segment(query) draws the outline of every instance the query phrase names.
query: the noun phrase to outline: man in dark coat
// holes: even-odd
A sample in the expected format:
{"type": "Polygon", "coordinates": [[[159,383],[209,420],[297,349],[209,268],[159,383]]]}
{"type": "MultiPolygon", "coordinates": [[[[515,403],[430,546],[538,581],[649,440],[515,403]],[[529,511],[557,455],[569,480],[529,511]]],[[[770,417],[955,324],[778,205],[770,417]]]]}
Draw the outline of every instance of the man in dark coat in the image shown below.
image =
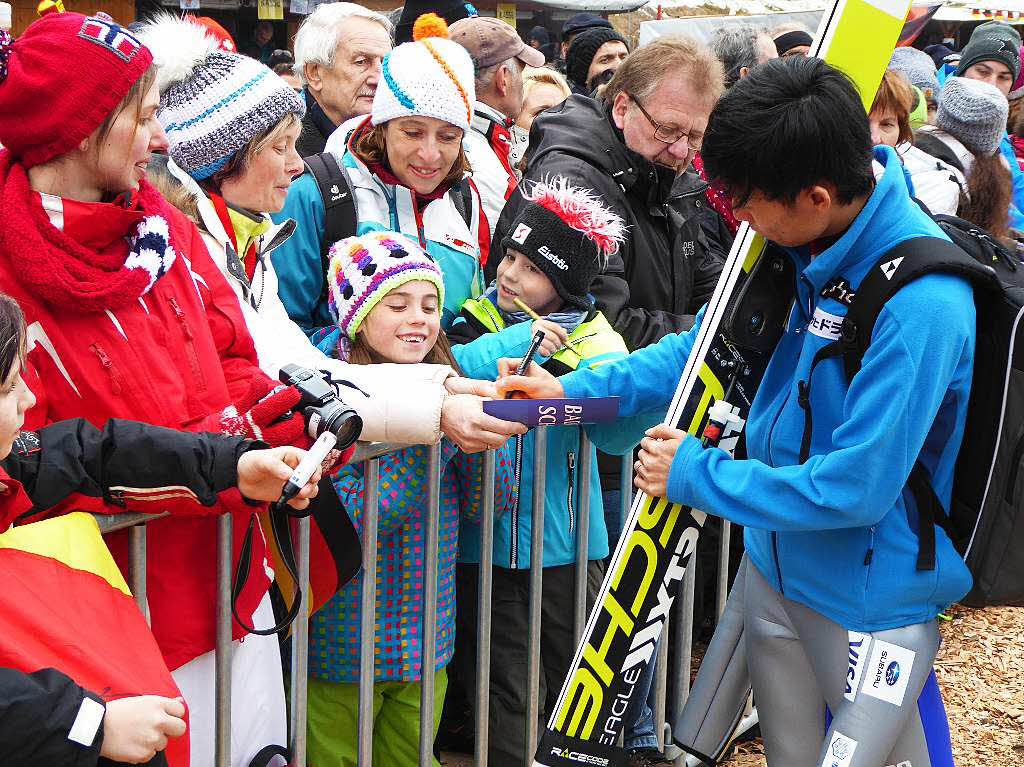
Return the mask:
{"type": "MultiPolygon", "coordinates": [[[[575,185],[592,189],[628,223],[626,241],[592,286],[596,304],[632,349],[642,348],[666,334],[688,330],[698,309],[709,299],[721,270],[721,254],[709,253],[696,216],[703,205],[703,184],[687,169],[722,87],[722,66],[707,48],[690,40],[659,40],[632,53],[617,71],[600,101],[573,95],[562,106],[539,115],[531,128],[529,163],[524,174],[524,184],[557,175],[565,176],[575,185]]],[[[510,197],[496,227],[495,242],[501,243],[524,202],[518,190],[510,197]]],[[[493,258],[487,267],[491,278],[498,264],[493,258]]]]}

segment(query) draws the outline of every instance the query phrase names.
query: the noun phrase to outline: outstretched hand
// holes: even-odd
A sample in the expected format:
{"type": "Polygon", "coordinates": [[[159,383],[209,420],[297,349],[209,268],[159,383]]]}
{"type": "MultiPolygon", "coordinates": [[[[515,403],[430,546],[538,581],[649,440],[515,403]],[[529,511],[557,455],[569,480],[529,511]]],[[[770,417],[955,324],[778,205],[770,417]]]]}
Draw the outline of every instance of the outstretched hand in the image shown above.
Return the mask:
{"type": "Polygon", "coordinates": [[[660,423],[645,432],[646,436],[641,441],[637,460],[634,465],[635,471],[634,485],[652,498],[662,498],[666,497],[668,479],[674,457],[687,432],[660,423]]]}
{"type": "MultiPolygon", "coordinates": [[[[303,449],[287,446],[269,449],[248,451],[239,458],[237,470],[238,474],[238,488],[244,497],[254,501],[274,502],[279,499],[284,485],[307,453],[303,449]]],[[[297,495],[287,503],[296,509],[305,509],[316,494],[323,469],[317,469],[297,495]]]]}
{"type": "Polygon", "coordinates": [[[496,382],[498,396],[519,399],[525,398],[534,399],[553,399],[565,397],[564,389],[558,378],[554,376],[535,362],[531,362],[524,375],[515,375],[521,360],[504,358],[498,360],[498,368],[499,376],[496,382]]]}
{"type": "Polygon", "coordinates": [[[525,434],[527,429],[523,424],[502,420],[483,412],[483,398],[472,394],[453,394],[445,397],[442,405],[441,424],[441,431],[465,452],[472,453],[499,447],[511,436],[525,434]]]}

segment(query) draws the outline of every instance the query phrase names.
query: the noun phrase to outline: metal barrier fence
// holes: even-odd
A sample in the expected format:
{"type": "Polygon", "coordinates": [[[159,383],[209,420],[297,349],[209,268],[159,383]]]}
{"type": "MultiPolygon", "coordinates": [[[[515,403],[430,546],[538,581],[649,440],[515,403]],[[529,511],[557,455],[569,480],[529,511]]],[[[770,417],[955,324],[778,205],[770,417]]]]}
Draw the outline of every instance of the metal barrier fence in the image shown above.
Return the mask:
{"type": "MultiPolygon", "coordinates": [[[[360,445],[352,461],[364,463],[364,506],[362,518],[361,647],[359,674],[358,766],[372,765],[376,571],[379,457],[400,448],[392,445],[360,445]]],[[[668,717],[668,701],[674,701],[677,713],[689,694],[694,612],[695,567],[688,567],[681,588],[658,648],[654,681],[654,725],[659,748],[678,765],[700,765],[673,745],[668,717]],[[669,636],[674,640],[675,672],[668,680],[669,636]]],[[[428,521],[425,539],[423,631],[419,757],[419,767],[429,767],[433,762],[433,721],[436,702],[434,686],[435,641],[440,493],[440,447],[434,444],[428,451],[428,521]]],[[[495,452],[487,450],[483,461],[477,639],[477,677],[475,687],[475,739],[473,765],[487,766],[493,547],[495,452]]],[[[232,615],[231,611],[232,527],[230,514],[218,518],[215,744],[215,767],[230,767],[232,615]]],[[[292,767],[306,767],[306,730],[308,623],[301,607],[292,627],[289,729],[292,767]]],[[[531,767],[538,742],[541,624],[542,566],[530,568],[526,734],[523,745],[523,766],[531,767]]],[[[582,460],[580,466],[574,600],[573,637],[577,646],[586,625],[590,505],[591,461],[582,460]]],[[[132,571],[126,575],[136,601],[149,621],[146,593],[146,523],[165,515],[123,514],[97,517],[103,534],[128,528],[132,571]]],[[[535,431],[533,502],[531,512],[531,554],[543,550],[547,426],[538,426],[535,431]]],[[[716,622],[723,612],[729,584],[730,522],[710,518],[707,525],[720,524],[717,582],[716,622]]],[[[310,517],[298,519],[295,557],[299,582],[304,600],[309,590],[310,517]]],[[[632,501],[632,454],[625,455],[621,464],[621,520],[624,526],[632,501]]],[[[582,428],[579,455],[588,457],[592,444],[582,428]]],[[[743,721],[747,728],[757,722],[756,712],[743,721]]]]}

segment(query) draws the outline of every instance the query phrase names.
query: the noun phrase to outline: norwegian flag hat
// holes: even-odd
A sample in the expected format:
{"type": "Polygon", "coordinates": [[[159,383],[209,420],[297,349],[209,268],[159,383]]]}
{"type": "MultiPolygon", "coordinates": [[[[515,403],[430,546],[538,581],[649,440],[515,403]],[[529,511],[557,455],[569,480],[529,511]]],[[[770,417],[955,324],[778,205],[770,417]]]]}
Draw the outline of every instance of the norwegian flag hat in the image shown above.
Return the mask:
{"type": "Polygon", "coordinates": [[[68,12],[48,14],[36,21],[16,40],[0,40],[0,142],[26,167],[32,167],[69,152],[99,127],[151,65],[152,55],[136,36],[111,20],[68,12]]]}

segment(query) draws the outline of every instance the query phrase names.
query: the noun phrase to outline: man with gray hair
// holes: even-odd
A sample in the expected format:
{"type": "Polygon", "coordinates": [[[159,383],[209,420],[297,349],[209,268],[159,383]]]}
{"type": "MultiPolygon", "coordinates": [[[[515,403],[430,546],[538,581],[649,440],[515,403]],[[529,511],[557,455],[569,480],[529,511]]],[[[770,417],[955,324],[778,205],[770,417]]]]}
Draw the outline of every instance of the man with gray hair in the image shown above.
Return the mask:
{"type": "Polygon", "coordinates": [[[491,236],[507,199],[518,184],[518,175],[513,169],[509,155],[512,148],[510,131],[523,107],[524,93],[522,73],[525,66],[539,67],[544,65],[544,54],[525,43],[513,27],[495,18],[474,16],[453,22],[449,31],[450,39],[462,45],[469,53],[474,65],[476,99],[471,127],[463,139],[463,146],[473,170],[472,180],[478,189],[491,236]]]}
{"type": "Polygon", "coordinates": [[[294,51],[295,58],[294,71],[302,84],[307,108],[296,147],[300,156],[306,157],[323,152],[327,139],[337,126],[357,115],[369,113],[380,75],[380,62],[392,47],[392,25],[383,15],[347,1],[320,4],[302,23],[295,38],[294,51]]]}
{"type": "Polygon", "coordinates": [[[725,73],[725,85],[727,89],[732,87],[740,78],[745,76],[756,65],[778,57],[776,46],[766,29],[744,24],[720,27],[713,32],[710,42],[712,50],[722,63],[725,73]]]}

